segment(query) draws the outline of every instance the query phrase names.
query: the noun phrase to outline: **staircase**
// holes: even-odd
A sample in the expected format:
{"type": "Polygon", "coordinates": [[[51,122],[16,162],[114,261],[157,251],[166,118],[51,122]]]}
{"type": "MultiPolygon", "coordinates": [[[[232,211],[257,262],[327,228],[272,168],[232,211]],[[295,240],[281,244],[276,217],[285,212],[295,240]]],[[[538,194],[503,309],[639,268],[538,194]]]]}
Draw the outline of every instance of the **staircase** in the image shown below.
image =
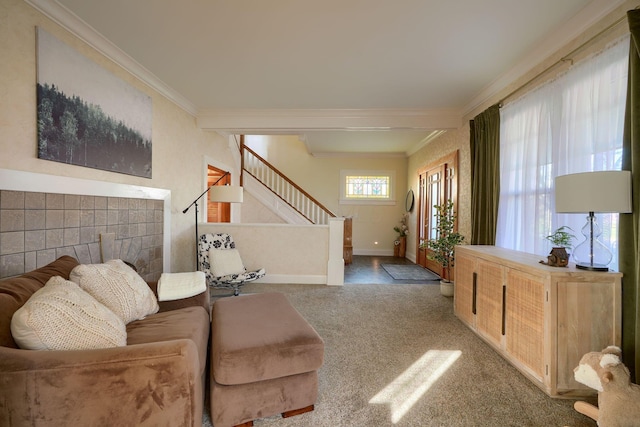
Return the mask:
{"type": "MultiPolygon", "coordinates": [[[[241,164],[241,185],[246,189],[263,204],[269,207],[289,224],[306,224],[329,225],[330,219],[337,216],[333,213],[254,151],[244,145],[244,139],[241,135],[240,142],[241,164]]],[[[340,239],[343,245],[341,257],[337,256],[330,256],[329,264],[334,265],[328,270],[341,272],[329,281],[332,283],[338,279],[334,278],[340,276],[339,283],[343,284],[344,264],[351,264],[353,252],[352,245],[352,225],[351,218],[345,218],[342,232],[340,239]]]]}
{"type": "Polygon", "coordinates": [[[243,139],[241,139],[240,149],[243,174],[241,178],[243,186],[247,188],[254,196],[264,204],[271,207],[273,211],[289,223],[300,224],[312,224],[327,225],[330,218],[335,217],[333,213],[254,151],[244,145],[243,139]]]}

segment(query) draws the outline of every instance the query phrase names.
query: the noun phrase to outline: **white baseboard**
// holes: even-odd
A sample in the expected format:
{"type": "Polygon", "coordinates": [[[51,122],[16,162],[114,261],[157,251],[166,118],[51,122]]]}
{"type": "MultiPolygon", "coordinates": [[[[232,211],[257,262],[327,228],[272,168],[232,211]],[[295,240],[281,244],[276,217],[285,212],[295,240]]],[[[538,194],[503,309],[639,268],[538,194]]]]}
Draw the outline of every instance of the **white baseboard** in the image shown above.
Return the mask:
{"type": "Polygon", "coordinates": [[[327,275],[297,275],[275,274],[268,274],[263,277],[255,281],[254,283],[286,284],[320,284],[327,285],[327,275]]]}
{"type": "Polygon", "coordinates": [[[393,256],[394,254],[392,248],[391,250],[387,249],[358,249],[354,248],[353,253],[354,255],[377,256],[393,256]]]}

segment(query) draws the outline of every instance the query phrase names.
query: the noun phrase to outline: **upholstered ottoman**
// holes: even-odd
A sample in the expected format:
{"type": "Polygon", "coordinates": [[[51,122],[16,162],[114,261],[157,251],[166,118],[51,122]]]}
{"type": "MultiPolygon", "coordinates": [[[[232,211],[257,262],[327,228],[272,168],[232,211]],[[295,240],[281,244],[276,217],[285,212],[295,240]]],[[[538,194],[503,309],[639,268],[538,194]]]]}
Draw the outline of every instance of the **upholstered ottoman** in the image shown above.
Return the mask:
{"type": "Polygon", "coordinates": [[[282,293],[261,293],[224,298],[214,301],[212,312],[211,376],[211,416],[214,427],[226,427],[240,425],[253,425],[253,420],[278,414],[289,416],[312,410],[317,398],[318,379],[317,371],[323,363],[324,343],[312,326],[302,317],[282,293]]]}

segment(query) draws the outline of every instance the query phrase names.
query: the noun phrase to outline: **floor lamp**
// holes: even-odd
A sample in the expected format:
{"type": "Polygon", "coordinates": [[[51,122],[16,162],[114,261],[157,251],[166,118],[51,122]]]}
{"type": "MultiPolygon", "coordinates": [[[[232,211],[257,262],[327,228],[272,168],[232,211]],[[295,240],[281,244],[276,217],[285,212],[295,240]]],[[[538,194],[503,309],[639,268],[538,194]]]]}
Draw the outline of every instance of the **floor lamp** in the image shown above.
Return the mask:
{"type": "Polygon", "coordinates": [[[183,210],[183,214],[187,212],[191,207],[195,205],[195,241],[196,271],[200,270],[200,266],[198,254],[198,241],[199,237],[198,228],[198,207],[197,202],[209,191],[209,198],[211,202],[234,203],[243,203],[243,187],[227,185],[217,186],[218,183],[230,173],[227,171],[192,202],[188,207],[183,210]]]}
{"type": "Polygon", "coordinates": [[[573,255],[577,268],[596,271],[608,271],[608,265],[611,261],[612,254],[608,247],[598,240],[601,230],[596,221],[595,213],[631,213],[631,171],[598,171],[558,176],[555,180],[555,195],[556,213],[588,213],[587,222],[581,230],[586,239],[574,248],[573,255]]]}

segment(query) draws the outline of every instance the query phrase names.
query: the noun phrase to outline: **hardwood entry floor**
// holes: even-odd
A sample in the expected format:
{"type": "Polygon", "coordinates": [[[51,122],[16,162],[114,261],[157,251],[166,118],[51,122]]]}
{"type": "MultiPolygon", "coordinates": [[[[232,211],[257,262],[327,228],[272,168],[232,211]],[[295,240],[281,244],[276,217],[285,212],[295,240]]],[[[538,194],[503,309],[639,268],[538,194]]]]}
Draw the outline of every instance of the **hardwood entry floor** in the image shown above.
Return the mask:
{"type": "Polygon", "coordinates": [[[354,255],[352,263],[345,266],[344,281],[344,285],[351,284],[438,284],[439,280],[432,280],[428,281],[422,280],[395,280],[382,268],[381,264],[390,264],[413,265],[415,264],[406,258],[387,256],[372,256],[354,255]]]}

